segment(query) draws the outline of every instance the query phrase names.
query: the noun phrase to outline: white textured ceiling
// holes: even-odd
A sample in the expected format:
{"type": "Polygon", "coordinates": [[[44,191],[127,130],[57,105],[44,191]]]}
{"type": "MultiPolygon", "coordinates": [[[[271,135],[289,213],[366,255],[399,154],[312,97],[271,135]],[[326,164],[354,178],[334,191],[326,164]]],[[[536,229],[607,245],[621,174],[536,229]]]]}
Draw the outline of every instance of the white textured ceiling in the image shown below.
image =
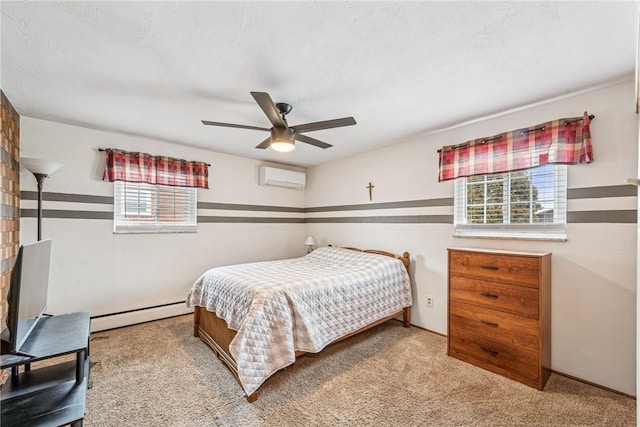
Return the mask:
{"type": "Polygon", "coordinates": [[[430,131],[634,74],[638,18],[637,2],[18,2],[1,1],[1,87],[21,115],[94,128],[144,136],[254,158],[307,167],[413,138],[430,131]],[[266,132],[201,125],[200,119],[265,127],[271,126],[249,91],[268,91],[275,102],[283,101],[294,105],[288,117],[289,125],[353,116],[358,125],[307,133],[311,136],[335,145],[326,151],[298,142],[296,150],[286,154],[252,148],[268,136],[266,132]]]}

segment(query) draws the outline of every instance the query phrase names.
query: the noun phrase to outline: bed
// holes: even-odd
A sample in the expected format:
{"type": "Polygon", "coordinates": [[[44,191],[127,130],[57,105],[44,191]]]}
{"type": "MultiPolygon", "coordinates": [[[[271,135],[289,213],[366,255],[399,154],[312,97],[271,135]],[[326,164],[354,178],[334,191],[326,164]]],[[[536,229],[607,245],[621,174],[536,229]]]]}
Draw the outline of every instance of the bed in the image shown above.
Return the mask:
{"type": "Polygon", "coordinates": [[[308,353],[317,353],[330,344],[346,338],[401,315],[405,327],[410,327],[410,310],[412,299],[409,271],[410,258],[406,251],[401,257],[384,251],[349,248],[323,247],[299,258],[234,265],[210,269],[195,281],[187,297],[187,304],[194,308],[194,335],[206,343],[237,378],[250,402],[257,400],[259,387],[275,372],[294,363],[296,358],[308,353]]]}

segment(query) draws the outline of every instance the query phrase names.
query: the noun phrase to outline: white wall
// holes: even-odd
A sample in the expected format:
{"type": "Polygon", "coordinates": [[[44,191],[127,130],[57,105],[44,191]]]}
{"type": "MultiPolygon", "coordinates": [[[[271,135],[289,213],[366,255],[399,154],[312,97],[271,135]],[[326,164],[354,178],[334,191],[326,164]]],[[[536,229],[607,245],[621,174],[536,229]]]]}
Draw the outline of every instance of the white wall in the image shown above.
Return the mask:
{"type": "MultiPolygon", "coordinates": [[[[52,314],[87,309],[94,316],[183,301],[192,282],[207,268],[226,264],[303,255],[305,234],[313,234],[321,245],[330,244],[411,252],[415,301],[412,321],[417,325],[444,334],[447,329],[447,306],[446,247],[481,247],[553,251],[552,300],[552,369],[633,395],[636,391],[636,223],[612,222],[592,223],[568,223],[568,242],[473,239],[453,239],[451,223],[330,223],[321,218],[340,217],[430,215],[452,215],[453,207],[439,203],[431,207],[346,210],[330,206],[449,199],[454,195],[452,182],[437,183],[437,148],[562,117],[581,115],[584,109],[597,116],[592,125],[595,163],[569,167],[569,189],[618,186],[638,172],[637,120],[633,113],[634,95],[632,81],[558,100],[430,135],[416,140],[307,169],[307,190],[301,191],[257,185],[258,161],[141,138],[28,118],[21,120],[22,156],[55,159],[66,165],[45,182],[44,193],[113,196],[113,184],[101,181],[104,156],[96,148],[109,147],[148,152],[210,162],[210,190],[198,190],[200,202],[324,209],[320,212],[296,213],[255,210],[202,210],[199,215],[308,219],[309,223],[199,223],[197,234],[148,235],[113,235],[111,219],[44,218],[43,235],[54,239],[54,248],[49,299],[52,314]],[[434,308],[424,306],[425,294],[434,296],[434,308]],[[369,202],[367,184],[373,182],[373,202],[369,202]]],[[[596,210],[608,212],[637,209],[637,196],[569,199],[569,212],[596,210]]],[[[185,312],[183,303],[172,307],[94,319],[94,329],[108,328],[185,312]]],[[[44,209],[112,212],[112,204],[44,201],[44,209]]],[[[35,240],[35,218],[21,219],[22,244],[35,240]]],[[[21,174],[22,191],[35,191],[35,180],[27,173],[21,174]]],[[[35,200],[23,200],[22,209],[35,209],[35,200]]]]}
{"type": "MultiPolygon", "coordinates": [[[[562,242],[452,238],[452,223],[393,224],[377,223],[323,223],[321,218],[390,215],[453,215],[453,206],[441,206],[369,210],[328,209],[307,214],[307,221],[314,217],[319,223],[307,223],[307,232],[323,243],[410,252],[414,266],[413,283],[415,296],[412,323],[445,335],[447,330],[447,247],[481,247],[552,252],[552,369],[635,396],[636,282],[636,224],[612,220],[599,223],[568,223],[568,241],[562,242]],[[434,296],[434,308],[426,308],[425,295],[434,296]]],[[[569,166],[568,185],[570,189],[623,185],[626,178],[637,174],[637,120],[634,114],[634,85],[630,81],[572,96],[425,136],[420,139],[309,168],[305,202],[306,208],[448,198],[453,197],[453,181],[437,183],[438,157],[435,151],[442,146],[525,127],[562,117],[581,116],[584,110],[596,116],[591,126],[595,160],[592,164],[569,166]],[[369,202],[367,182],[374,183],[373,202],[369,202]]],[[[607,197],[570,199],[567,211],[606,211],[613,217],[617,210],[637,210],[637,196],[607,197]]]]}
{"type": "MultiPolygon", "coordinates": [[[[199,223],[197,234],[113,234],[112,204],[59,201],[47,200],[47,194],[104,196],[113,197],[113,183],[102,181],[105,155],[97,150],[108,147],[210,162],[209,190],[198,189],[198,202],[303,208],[304,191],[258,185],[259,161],[131,136],[23,117],[21,121],[21,156],[44,158],[61,162],[65,165],[44,182],[45,210],[61,210],[66,218],[43,218],[43,238],[53,238],[53,243],[48,312],[55,314],[90,309],[92,317],[178,302],[167,307],[96,318],[91,322],[94,331],[188,312],[184,300],[193,281],[208,268],[234,263],[301,256],[305,253],[303,213],[259,210],[199,209],[199,216],[233,216],[250,218],[240,223],[199,223]],[[276,218],[297,218],[298,223],[257,223],[252,221],[261,217],[276,218]],[[103,212],[107,219],[68,218],[83,215],[82,211],[103,212]]],[[[36,240],[36,218],[21,218],[21,244],[36,240]]],[[[21,175],[21,191],[37,191],[34,177],[23,169],[21,175]]],[[[22,199],[21,209],[36,209],[36,201],[22,199]]]]}

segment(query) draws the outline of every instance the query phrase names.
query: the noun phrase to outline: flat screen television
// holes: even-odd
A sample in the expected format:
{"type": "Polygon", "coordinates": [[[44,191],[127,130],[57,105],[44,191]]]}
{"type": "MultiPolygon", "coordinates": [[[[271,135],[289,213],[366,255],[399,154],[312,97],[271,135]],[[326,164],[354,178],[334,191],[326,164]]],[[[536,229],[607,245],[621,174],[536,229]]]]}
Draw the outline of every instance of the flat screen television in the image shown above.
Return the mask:
{"type": "Polygon", "coordinates": [[[21,347],[46,309],[49,278],[51,247],[51,240],[47,239],[21,246],[12,269],[8,297],[8,305],[6,327],[1,336],[1,354],[20,354],[21,347]]]}

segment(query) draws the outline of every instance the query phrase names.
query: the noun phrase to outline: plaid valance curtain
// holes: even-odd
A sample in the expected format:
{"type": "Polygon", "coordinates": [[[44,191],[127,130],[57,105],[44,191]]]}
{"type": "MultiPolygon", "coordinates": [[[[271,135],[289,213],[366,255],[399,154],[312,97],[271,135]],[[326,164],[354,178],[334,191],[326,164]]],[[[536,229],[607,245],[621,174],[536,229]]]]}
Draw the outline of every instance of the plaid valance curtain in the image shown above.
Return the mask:
{"type": "Polygon", "coordinates": [[[189,161],[163,156],[155,156],[140,152],[129,152],[117,149],[106,149],[106,165],[102,180],[111,182],[116,181],[121,181],[183,187],[208,188],[208,164],[196,161],[189,161]]]}
{"type": "Polygon", "coordinates": [[[591,117],[585,111],[582,117],[567,118],[559,119],[528,128],[511,131],[490,137],[475,139],[458,145],[446,146],[439,150],[439,182],[463,177],[528,169],[549,164],[566,164],[589,163],[593,161],[593,157],[589,125],[591,117]]]}

